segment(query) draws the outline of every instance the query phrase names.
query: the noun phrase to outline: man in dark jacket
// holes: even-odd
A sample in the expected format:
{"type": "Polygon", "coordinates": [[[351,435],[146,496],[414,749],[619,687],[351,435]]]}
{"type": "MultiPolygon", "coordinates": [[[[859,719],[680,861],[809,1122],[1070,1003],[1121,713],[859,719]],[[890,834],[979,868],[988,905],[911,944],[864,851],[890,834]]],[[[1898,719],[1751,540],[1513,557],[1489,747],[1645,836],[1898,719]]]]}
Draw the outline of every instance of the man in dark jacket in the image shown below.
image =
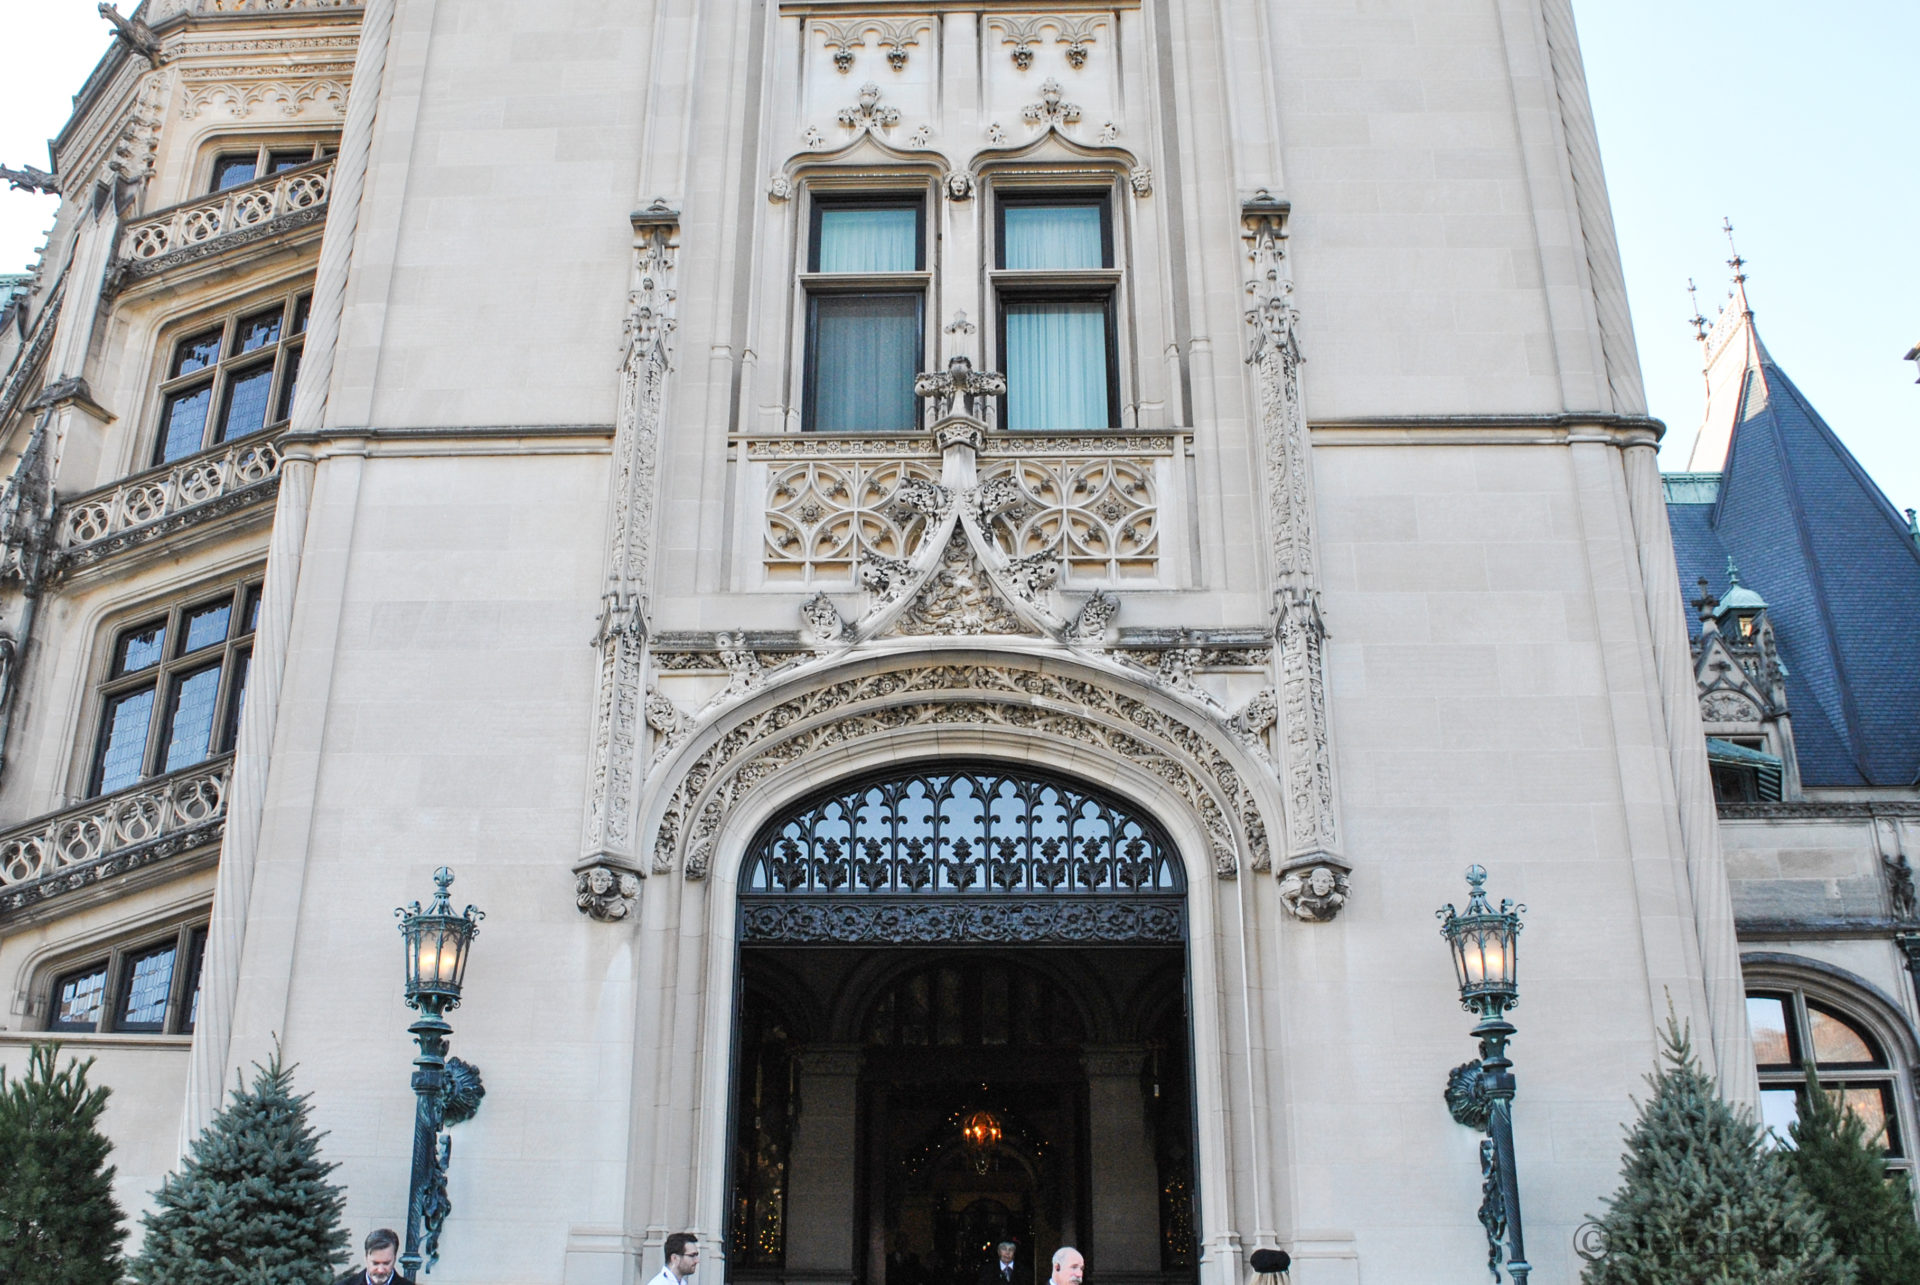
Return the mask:
{"type": "Polygon", "coordinates": [[[1023,1285],[1029,1275],[1016,1261],[1017,1245],[1012,1241],[1002,1241],[996,1247],[996,1258],[982,1266],[977,1276],[976,1285],[1023,1285]]]}
{"type": "Polygon", "coordinates": [[[335,1285],[414,1285],[411,1280],[398,1274],[395,1266],[400,1247],[399,1237],[394,1230],[382,1228],[371,1232],[364,1243],[365,1262],[363,1268],[348,1273],[339,1278],[335,1285]]]}

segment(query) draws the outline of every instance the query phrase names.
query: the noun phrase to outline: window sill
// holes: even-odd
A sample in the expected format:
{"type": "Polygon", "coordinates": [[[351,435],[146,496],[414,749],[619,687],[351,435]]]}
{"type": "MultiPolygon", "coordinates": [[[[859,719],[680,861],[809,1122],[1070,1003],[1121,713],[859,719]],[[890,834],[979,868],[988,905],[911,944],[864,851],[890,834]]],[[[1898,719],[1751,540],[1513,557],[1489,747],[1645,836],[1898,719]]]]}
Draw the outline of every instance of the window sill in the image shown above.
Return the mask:
{"type": "Polygon", "coordinates": [[[186,1051],[192,1047],[193,1034],[144,1034],[109,1032],[18,1031],[0,1030],[0,1047],[26,1047],[40,1043],[56,1042],[66,1050],[87,1049],[160,1049],[186,1051]]]}

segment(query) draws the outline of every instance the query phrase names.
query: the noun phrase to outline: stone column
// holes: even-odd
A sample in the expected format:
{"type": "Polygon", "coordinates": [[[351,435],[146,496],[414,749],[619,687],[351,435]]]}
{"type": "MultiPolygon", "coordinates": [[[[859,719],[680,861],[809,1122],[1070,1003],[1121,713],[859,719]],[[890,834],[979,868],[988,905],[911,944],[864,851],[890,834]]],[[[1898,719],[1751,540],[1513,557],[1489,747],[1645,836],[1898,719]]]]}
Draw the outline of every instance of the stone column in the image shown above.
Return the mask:
{"type": "Polygon", "coordinates": [[[855,1045],[813,1045],[798,1052],[798,1108],[790,1151],[787,1211],[786,1265],[790,1274],[815,1282],[852,1282],[854,1274],[855,1144],[858,1076],[862,1051],[855,1045]]]}
{"type": "Polygon", "coordinates": [[[1140,1079],[1146,1050],[1136,1045],[1089,1046],[1083,1051],[1088,1087],[1090,1217],[1084,1222],[1090,1236],[1089,1267],[1101,1281],[1117,1283],[1159,1277],[1160,1269],[1158,1182],[1153,1140],[1148,1128],[1140,1079]]]}
{"type": "MultiPolygon", "coordinates": [[[[180,1142],[182,1152],[217,1111],[223,1099],[244,940],[278,710],[316,470],[306,446],[285,444],[245,705],[226,802],[227,820],[200,982],[199,1010],[189,1066],[180,1142]]],[[[290,418],[289,438],[315,433],[322,425],[342,319],[350,258],[370,156],[374,119],[396,0],[367,0],[317,269],[299,385],[290,418]]]]}

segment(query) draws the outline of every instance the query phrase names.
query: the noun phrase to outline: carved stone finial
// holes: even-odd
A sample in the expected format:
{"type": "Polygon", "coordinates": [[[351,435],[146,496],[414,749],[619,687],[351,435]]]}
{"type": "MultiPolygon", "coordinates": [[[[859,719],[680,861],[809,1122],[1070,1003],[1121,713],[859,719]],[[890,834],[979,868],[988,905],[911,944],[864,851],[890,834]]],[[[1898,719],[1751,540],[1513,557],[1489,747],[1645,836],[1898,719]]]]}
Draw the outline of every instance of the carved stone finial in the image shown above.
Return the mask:
{"type": "Polygon", "coordinates": [[[960,404],[962,413],[984,423],[990,422],[992,411],[991,399],[1007,392],[1006,376],[997,372],[975,371],[970,360],[963,355],[950,358],[946,371],[920,373],[915,377],[914,390],[916,397],[928,399],[934,422],[944,420],[955,413],[955,402],[960,404]]]}
{"type": "Polygon", "coordinates": [[[636,906],[640,888],[639,879],[635,874],[602,864],[578,872],[576,876],[576,905],[581,912],[600,922],[618,922],[628,917],[636,906]]]}
{"type": "Polygon", "coordinates": [[[1347,873],[1327,864],[1309,868],[1297,868],[1287,873],[1281,881],[1279,893],[1283,906],[1296,918],[1306,922],[1325,922],[1333,920],[1350,896],[1350,885],[1347,873]]]}

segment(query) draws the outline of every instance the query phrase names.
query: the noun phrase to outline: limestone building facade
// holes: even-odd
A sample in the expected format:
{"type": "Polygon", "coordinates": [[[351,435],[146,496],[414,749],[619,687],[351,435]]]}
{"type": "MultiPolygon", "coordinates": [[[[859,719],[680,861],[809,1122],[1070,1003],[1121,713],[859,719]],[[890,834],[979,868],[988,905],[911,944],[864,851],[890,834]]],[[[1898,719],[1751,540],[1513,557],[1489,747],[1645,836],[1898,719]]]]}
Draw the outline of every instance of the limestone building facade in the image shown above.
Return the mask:
{"type": "MultiPolygon", "coordinates": [[[[1286,1248],[1303,1284],[1481,1279],[1479,1135],[1451,1119],[1441,1089],[1474,1049],[1434,916],[1475,863],[1526,906],[1515,1125],[1531,1261],[1544,1280],[1574,1275],[1576,1230],[1615,1183],[1620,1132],[1670,1009],[1689,1023],[1731,1097],[1761,1100],[1698,670],[1568,2],[870,0],[149,0],[116,31],[43,170],[10,172],[63,198],[44,257],[5,305],[0,687],[0,1064],[54,1032],[109,1084],[121,1197],[136,1212],[236,1075],[279,1041],[313,1100],[357,1232],[404,1221],[414,1102],[392,906],[426,896],[439,866],[484,911],[452,1047],[485,1078],[478,1114],[453,1129],[437,1280],[589,1284],[646,1280],[670,1231],[701,1235],[703,1280],[966,1285],[986,1244],[1013,1235],[1029,1280],[1063,1242],[1086,1249],[1097,1281],[1240,1283],[1253,1248],[1286,1248]]],[[[1886,916],[1767,947],[1768,993],[1872,1028],[1892,1119],[1912,1126],[1913,1003],[1886,916]]]]}

